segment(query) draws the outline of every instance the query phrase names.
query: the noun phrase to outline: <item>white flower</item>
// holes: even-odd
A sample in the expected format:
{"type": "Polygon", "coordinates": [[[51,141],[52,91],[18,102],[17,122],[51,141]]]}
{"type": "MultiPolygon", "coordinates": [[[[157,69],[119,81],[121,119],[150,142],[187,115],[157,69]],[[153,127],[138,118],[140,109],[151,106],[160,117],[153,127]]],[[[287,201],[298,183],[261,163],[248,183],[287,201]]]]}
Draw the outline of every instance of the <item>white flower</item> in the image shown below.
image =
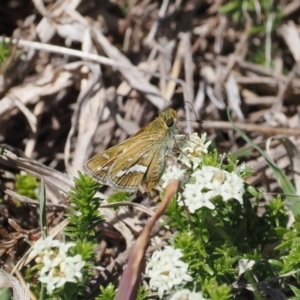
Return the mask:
{"type": "Polygon", "coordinates": [[[69,279],[69,278],[62,276],[58,276],[54,278],[58,280],[57,281],[54,287],[54,289],[56,289],[62,287],[65,283],[69,281],[69,282],[76,282],[76,280],[74,281],[72,277],[72,280],[69,279]]]}
{"type": "Polygon", "coordinates": [[[240,171],[241,173],[246,171],[247,168],[245,162],[241,162],[243,163],[240,165],[240,171]]]}
{"type": "Polygon", "coordinates": [[[255,260],[244,259],[240,259],[239,262],[238,269],[239,267],[239,273],[238,275],[239,277],[248,270],[251,270],[255,263],[256,263],[255,260]]]}
{"type": "Polygon", "coordinates": [[[31,254],[30,252],[30,257],[33,258],[37,255],[41,254],[45,250],[47,249],[51,249],[51,247],[55,247],[61,243],[57,240],[52,240],[54,239],[50,236],[48,236],[48,237],[44,239],[40,239],[33,244],[31,254]]]}
{"type": "Polygon", "coordinates": [[[180,249],[176,249],[170,246],[166,246],[163,250],[158,250],[154,252],[151,258],[148,262],[146,268],[146,273],[150,278],[149,285],[151,289],[157,289],[159,298],[162,298],[164,292],[169,291],[173,288],[173,286],[182,284],[193,279],[188,273],[188,264],[180,260],[183,255],[180,249]]]}
{"type": "Polygon", "coordinates": [[[183,164],[189,168],[193,168],[193,170],[197,168],[200,164],[202,161],[202,157],[194,157],[190,155],[186,155],[182,153],[181,153],[178,158],[179,161],[183,164]]]}
{"type": "Polygon", "coordinates": [[[54,269],[51,269],[49,273],[47,274],[42,275],[39,277],[39,281],[46,284],[47,291],[50,295],[56,287],[56,286],[60,279],[60,277],[55,275],[54,273],[58,272],[54,269]]]}
{"type": "Polygon", "coordinates": [[[81,255],[77,255],[73,257],[67,257],[65,261],[60,264],[60,271],[65,273],[65,276],[69,279],[66,281],[75,282],[76,282],[76,276],[79,280],[82,279],[82,274],[81,270],[85,263],[82,259],[81,255]]]}
{"type": "Polygon", "coordinates": [[[211,201],[217,197],[221,197],[225,201],[232,199],[237,199],[242,205],[243,201],[244,185],[244,181],[234,172],[230,173],[224,170],[215,167],[209,166],[203,166],[201,170],[196,170],[191,176],[190,183],[186,184],[182,195],[185,199],[183,204],[179,196],[178,200],[178,204],[182,206],[185,204],[188,208],[191,213],[193,213],[200,208],[204,206],[212,210],[215,207],[211,201]]]}
{"type": "Polygon", "coordinates": [[[69,249],[70,248],[75,246],[76,244],[72,242],[68,242],[70,243],[60,243],[57,247],[59,248],[59,252],[63,255],[67,253],[69,249]]]}
{"type": "Polygon", "coordinates": [[[44,254],[42,258],[43,267],[40,272],[40,274],[44,274],[55,268],[60,265],[60,264],[65,258],[66,257],[59,254],[58,254],[52,250],[50,251],[44,252],[44,254]]]}
{"type": "Polygon", "coordinates": [[[179,160],[184,164],[190,168],[196,169],[202,161],[202,157],[203,155],[208,153],[208,148],[211,142],[210,141],[206,142],[206,133],[202,134],[200,139],[197,133],[193,133],[189,138],[181,150],[182,154],[179,156],[179,160]]]}
{"type": "Polygon", "coordinates": [[[194,156],[200,156],[200,155],[208,153],[208,146],[209,146],[211,142],[209,141],[205,143],[206,139],[206,133],[202,134],[200,139],[199,135],[198,137],[198,133],[192,133],[194,134],[190,135],[189,139],[186,144],[182,150],[182,152],[184,152],[186,154],[190,153],[191,154],[194,156]]]}
{"type": "Polygon", "coordinates": [[[39,273],[39,280],[46,285],[48,293],[51,294],[53,290],[62,286],[67,282],[76,282],[82,278],[82,274],[81,270],[85,264],[85,261],[83,261],[81,255],[68,256],[68,251],[71,247],[75,246],[75,243],[63,243],[57,240],[51,240],[47,238],[44,249],[40,244],[40,242],[37,246],[37,250],[39,251],[39,256],[37,260],[43,265],[39,273]]]}
{"type": "Polygon", "coordinates": [[[227,197],[223,197],[223,200],[226,201],[230,199],[234,199],[238,200],[242,205],[243,203],[243,199],[242,197],[244,193],[244,182],[242,178],[241,178],[235,173],[234,172],[230,173],[226,172],[226,187],[228,187],[226,190],[227,194],[228,193],[227,197]]]}
{"type": "Polygon", "coordinates": [[[220,170],[216,168],[209,166],[203,166],[202,169],[198,170],[197,170],[190,176],[194,179],[193,181],[197,184],[200,189],[206,188],[209,189],[213,188],[212,183],[213,179],[214,181],[215,172],[220,170]]]}
{"type": "Polygon", "coordinates": [[[201,292],[191,292],[191,291],[187,289],[183,289],[183,290],[178,291],[172,295],[170,299],[168,300],[207,300],[207,298],[204,298],[201,292]]]}
{"type": "Polygon", "coordinates": [[[185,170],[181,169],[176,165],[171,165],[173,166],[168,166],[168,167],[163,175],[161,179],[164,181],[162,188],[165,188],[171,180],[178,180],[182,179],[185,173],[185,170]]]}
{"type": "Polygon", "coordinates": [[[187,184],[186,183],[184,192],[181,194],[184,196],[185,200],[181,200],[179,196],[178,199],[178,205],[183,206],[185,205],[191,213],[195,213],[194,212],[202,207],[206,207],[210,209],[214,209],[215,207],[211,200],[214,196],[214,192],[213,191],[201,192],[201,189],[195,184],[187,184]]]}

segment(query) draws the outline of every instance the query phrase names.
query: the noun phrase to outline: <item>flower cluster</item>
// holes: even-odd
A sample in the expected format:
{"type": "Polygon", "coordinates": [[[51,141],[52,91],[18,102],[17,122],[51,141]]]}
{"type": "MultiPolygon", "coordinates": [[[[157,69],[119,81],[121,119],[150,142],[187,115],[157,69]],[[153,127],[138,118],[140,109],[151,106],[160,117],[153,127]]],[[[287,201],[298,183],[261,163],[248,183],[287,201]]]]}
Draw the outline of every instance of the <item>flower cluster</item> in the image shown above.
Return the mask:
{"type": "Polygon", "coordinates": [[[199,166],[202,161],[203,155],[208,153],[208,148],[211,142],[210,141],[206,142],[206,133],[202,134],[200,139],[197,133],[193,133],[186,142],[181,150],[182,153],[180,155],[178,159],[182,163],[188,167],[193,169],[194,170],[199,166]]]}
{"type": "MultiPolygon", "coordinates": [[[[178,158],[179,162],[189,168],[196,169],[202,161],[202,158],[204,154],[208,153],[208,147],[210,144],[210,142],[206,142],[206,133],[202,134],[200,139],[197,133],[193,133],[185,142],[181,149],[181,153],[178,158]]],[[[184,175],[185,175],[186,169],[180,167],[176,165],[172,165],[167,168],[162,177],[163,183],[162,187],[165,188],[171,180],[179,180],[183,179],[184,175]]]]}
{"type": "MultiPolygon", "coordinates": [[[[191,176],[191,181],[185,185],[184,191],[182,194],[185,199],[185,204],[188,208],[191,213],[193,213],[198,209],[204,206],[210,209],[214,209],[214,204],[210,201],[217,197],[222,197],[223,201],[227,201],[231,199],[237,199],[242,205],[243,201],[242,197],[244,192],[244,181],[234,172],[230,173],[224,170],[214,167],[208,166],[204,166],[200,169],[195,171],[191,176]]],[[[182,206],[183,204],[181,200],[177,203],[182,206]]]]}
{"type": "Polygon", "coordinates": [[[165,188],[171,180],[181,180],[183,177],[185,173],[185,170],[180,168],[180,167],[176,165],[171,165],[173,166],[169,166],[164,174],[163,173],[162,180],[165,182],[162,184],[162,188],[165,188]]]}
{"type": "Polygon", "coordinates": [[[211,202],[214,198],[221,197],[225,201],[232,199],[238,200],[241,204],[243,203],[244,185],[243,179],[235,172],[229,172],[216,167],[203,165],[203,161],[204,155],[208,153],[208,147],[211,143],[206,141],[206,134],[202,134],[201,138],[195,133],[193,133],[181,149],[181,153],[177,160],[182,164],[168,167],[162,177],[163,182],[162,186],[164,189],[172,179],[181,179],[189,177],[189,182],[183,185],[184,192],[178,198],[178,204],[182,206],[185,205],[189,210],[192,213],[204,206],[210,209],[214,209],[215,205],[211,202]],[[184,197],[184,203],[182,200],[184,197]]]}
{"type": "Polygon", "coordinates": [[[62,286],[67,282],[76,282],[82,279],[82,275],[81,270],[85,263],[82,259],[81,255],[72,256],[68,256],[68,250],[76,244],[72,243],[63,243],[57,240],[53,240],[52,237],[47,237],[46,239],[37,241],[33,246],[33,249],[30,256],[35,257],[37,254],[36,262],[43,265],[39,273],[39,281],[46,284],[48,293],[51,294],[53,290],[62,286]]]}
{"type": "Polygon", "coordinates": [[[146,275],[150,277],[149,285],[151,289],[158,289],[158,295],[161,299],[165,291],[170,291],[174,286],[179,285],[192,280],[192,277],[188,273],[188,264],[182,261],[181,259],[183,255],[180,249],[176,249],[170,246],[166,246],[163,250],[158,250],[154,252],[151,258],[148,262],[146,268],[146,275]]]}

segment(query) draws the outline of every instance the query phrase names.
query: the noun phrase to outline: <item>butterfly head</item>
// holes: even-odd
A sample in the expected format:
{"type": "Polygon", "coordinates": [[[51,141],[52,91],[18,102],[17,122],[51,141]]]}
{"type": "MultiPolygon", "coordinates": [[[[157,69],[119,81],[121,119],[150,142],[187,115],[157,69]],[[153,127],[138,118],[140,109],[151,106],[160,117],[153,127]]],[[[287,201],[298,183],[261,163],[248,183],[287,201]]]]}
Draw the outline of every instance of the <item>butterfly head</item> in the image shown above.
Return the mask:
{"type": "Polygon", "coordinates": [[[167,129],[170,129],[175,127],[177,122],[177,113],[174,109],[170,108],[162,112],[160,116],[167,129]]]}

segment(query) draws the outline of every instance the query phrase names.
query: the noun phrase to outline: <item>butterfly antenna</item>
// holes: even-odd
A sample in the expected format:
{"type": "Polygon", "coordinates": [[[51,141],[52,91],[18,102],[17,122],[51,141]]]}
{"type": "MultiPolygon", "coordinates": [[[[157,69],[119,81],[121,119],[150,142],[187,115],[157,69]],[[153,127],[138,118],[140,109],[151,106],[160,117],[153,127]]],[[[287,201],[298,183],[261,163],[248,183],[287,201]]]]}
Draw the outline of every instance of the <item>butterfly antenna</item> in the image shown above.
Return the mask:
{"type": "Polygon", "coordinates": [[[198,119],[196,112],[193,105],[189,101],[185,101],[180,107],[178,110],[184,107],[186,103],[190,105],[191,106],[194,113],[196,117],[196,120],[188,120],[180,118],[178,119],[181,121],[188,121],[195,122],[201,124],[203,123],[203,121],[198,119]]]}

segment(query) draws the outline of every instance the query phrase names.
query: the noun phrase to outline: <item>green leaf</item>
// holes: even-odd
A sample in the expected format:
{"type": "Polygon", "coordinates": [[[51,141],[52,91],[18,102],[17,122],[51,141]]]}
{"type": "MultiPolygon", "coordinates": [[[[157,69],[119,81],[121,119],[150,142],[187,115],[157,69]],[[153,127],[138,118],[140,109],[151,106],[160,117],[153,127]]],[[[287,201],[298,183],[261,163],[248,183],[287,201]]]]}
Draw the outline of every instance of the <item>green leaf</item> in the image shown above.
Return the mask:
{"type": "Polygon", "coordinates": [[[116,295],[116,289],[112,283],[109,283],[106,287],[100,286],[101,294],[94,300],[114,300],[114,299],[116,295]]]}
{"type": "Polygon", "coordinates": [[[286,199],[286,203],[292,211],[294,215],[300,214],[300,199],[296,192],[295,188],[289,179],[285,174],[274,162],[260,147],[250,140],[250,139],[240,128],[236,126],[231,117],[229,107],[227,111],[228,118],[230,122],[234,128],[240,135],[243,139],[259,152],[265,159],[269,166],[272,170],[276,179],[277,179],[279,185],[283,191],[285,195],[286,199]]]}
{"type": "Polygon", "coordinates": [[[17,176],[16,174],[16,184],[15,182],[16,189],[19,194],[33,199],[37,199],[36,190],[38,187],[38,183],[36,177],[33,176],[29,174],[23,175],[18,174],[17,176]]]}
{"type": "Polygon", "coordinates": [[[47,229],[46,204],[46,194],[45,190],[44,179],[42,179],[40,190],[40,211],[40,223],[43,240],[44,239],[47,237],[47,229]]]}
{"type": "Polygon", "coordinates": [[[296,287],[292,285],[289,285],[292,290],[294,293],[296,297],[289,298],[292,300],[299,300],[300,298],[300,289],[299,289],[296,287]]]}
{"type": "Polygon", "coordinates": [[[130,193],[129,193],[125,191],[118,191],[113,193],[108,197],[107,202],[109,203],[113,203],[126,201],[130,200],[130,193]]]}

